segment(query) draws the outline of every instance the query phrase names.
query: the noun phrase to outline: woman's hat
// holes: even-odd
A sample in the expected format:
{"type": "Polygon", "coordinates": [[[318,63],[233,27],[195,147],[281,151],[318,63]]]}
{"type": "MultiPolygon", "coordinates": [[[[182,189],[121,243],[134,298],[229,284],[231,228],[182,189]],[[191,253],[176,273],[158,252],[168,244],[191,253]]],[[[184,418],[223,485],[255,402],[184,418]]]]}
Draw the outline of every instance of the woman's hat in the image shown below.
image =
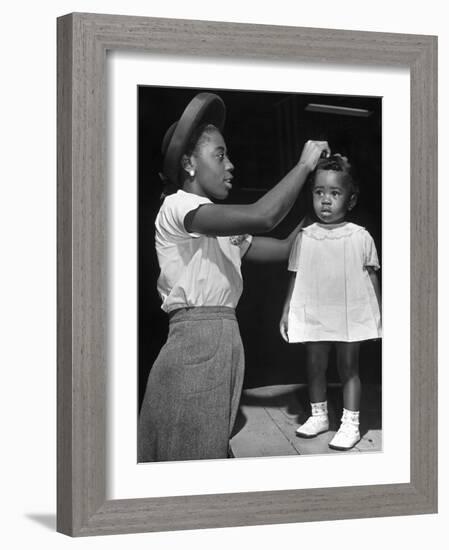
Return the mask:
{"type": "Polygon", "coordinates": [[[162,153],[164,157],[163,168],[164,177],[172,184],[179,185],[178,181],[181,159],[190,140],[194,131],[200,126],[208,123],[212,124],[222,131],[225,119],[225,105],[222,99],[218,96],[211,93],[204,92],[195,96],[186,107],[181,117],[178,121],[171,125],[165,134],[162,143],[162,153]]]}

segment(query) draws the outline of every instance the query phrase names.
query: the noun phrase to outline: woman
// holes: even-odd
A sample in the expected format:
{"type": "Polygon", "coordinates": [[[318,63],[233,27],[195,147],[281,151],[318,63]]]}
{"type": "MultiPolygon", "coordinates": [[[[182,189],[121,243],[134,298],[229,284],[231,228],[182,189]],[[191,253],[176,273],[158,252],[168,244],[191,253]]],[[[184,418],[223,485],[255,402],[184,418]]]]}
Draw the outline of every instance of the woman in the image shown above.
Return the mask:
{"type": "Polygon", "coordinates": [[[169,314],[169,336],[150,372],[139,418],[138,455],[139,462],[153,461],[228,458],[230,436],[236,416],[243,382],[244,364],[243,350],[234,310],[242,293],[241,260],[266,261],[286,260],[299,227],[285,240],[250,236],[251,234],[269,232],[286,216],[297,197],[308,175],[314,168],[322,153],[329,154],[327,142],[306,142],[298,163],[279,183],[256,202],[249,205],[221,205],[213,203],[214,199],[225,199],[232,188],[233,169],[221,131],[224,125],[225,109],[223,101],[216,94],[202,93],[193,98],[178,121],[169,128],[163,140],[165,192],[166,197],[156,218],[156,250],[161,271],[157,288],[162,299],[162,309],[169,314]]]}

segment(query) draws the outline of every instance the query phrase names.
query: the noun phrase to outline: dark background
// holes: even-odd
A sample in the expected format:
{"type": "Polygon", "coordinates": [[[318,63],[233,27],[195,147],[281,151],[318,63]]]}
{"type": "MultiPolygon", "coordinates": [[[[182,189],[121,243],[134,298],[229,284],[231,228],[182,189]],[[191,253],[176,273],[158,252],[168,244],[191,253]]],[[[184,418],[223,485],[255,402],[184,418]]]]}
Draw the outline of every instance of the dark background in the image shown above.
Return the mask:
{"type": "MultiPolygon", "coordinates": [[[[138,161],[139,171],[138,192],[139,324],[138,337],[139,367],[139,403],[142,398],[149,370],[166,338],[168,330],[168,317],[160,308],[161,303],[156,287],[159,271],[154,242],[154,222],[160,205],[161,181],[157,173],[163,168],[160,147],[164,132],[182,113],[188,102],[200,91],[211,91],[221,96],[227,107],[226,121],[223,133],[234,169],[233,189],[226,203],[248,203],[256,201],[262,194],[275,185],[298,160],[306,139],[327,140],[332,150],[348,157],[358,175],[360,194],[358,204],[348,219],[365,227],[373,236],[381,259],[381,98],[377,97],[194,89],[140,86],[138,90],[138,161]],[[369,116],[356,116],[311,112],[305,109],[309,103],[333,105],[369,110],[369,116]]],[[[306,382],[303,344],[285,344],[278,328],[289,275],[286,263],[262,265],[243,261],[244,290],[237,311],[246,359],[245,387],[306,382]]],[[[381,383],[381,341],[367,341],[361,346],[360,371],[362,382],[381,383]]],[[[305,188],[289,214],[269,236],[285,238],[309,209],[308,195],[305,188]]],[[[332,353],[328,374],[328,381],[339,381],[332,353]]]]}

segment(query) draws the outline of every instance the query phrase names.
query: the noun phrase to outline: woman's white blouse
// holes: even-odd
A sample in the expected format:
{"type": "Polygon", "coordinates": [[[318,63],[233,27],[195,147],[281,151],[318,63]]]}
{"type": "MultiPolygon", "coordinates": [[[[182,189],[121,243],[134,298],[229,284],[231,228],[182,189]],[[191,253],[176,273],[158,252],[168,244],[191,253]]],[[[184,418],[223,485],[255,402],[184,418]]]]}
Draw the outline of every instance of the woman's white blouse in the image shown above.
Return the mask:
{"type": "Polygon", "coordinates": [[[187,232],[184,226],[185,215],[202,205],[213,203],[207,198],[180,190],[165,199],[157,216],[155,224],[156,229],[155,236],[156,251],[161,272],[157,284],[158,291],[162,299],[162,309],[168,312],[184,307],[207,306],[225,306],[235,308],[241,295],[243,286],[241,271],[241,259],[249,247],[252,239],[249,235],[234,237],[219,237],[187,232]]]}

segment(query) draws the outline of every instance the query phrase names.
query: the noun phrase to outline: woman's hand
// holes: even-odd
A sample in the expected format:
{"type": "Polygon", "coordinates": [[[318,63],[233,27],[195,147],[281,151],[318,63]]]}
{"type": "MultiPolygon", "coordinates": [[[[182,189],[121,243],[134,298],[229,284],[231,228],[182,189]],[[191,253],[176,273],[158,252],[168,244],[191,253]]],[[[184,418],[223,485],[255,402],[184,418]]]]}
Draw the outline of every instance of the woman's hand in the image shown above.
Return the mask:
{"type": "Polygon", "coordinates": [[[284,311],[281,318],[279,328],[280,326],[280,332],[282,337],[284,341],[289,342],[288,335],[288,311],[284,311]]]}
{"type": "Polygon", "coordinates": [[[310,171],[314,170],[322,154],[324,153],[326,157],[330,155],[330,149],[327,141],[318,141],[310,140],[305,143],[298,164],[304,164],[310,171]]]}

